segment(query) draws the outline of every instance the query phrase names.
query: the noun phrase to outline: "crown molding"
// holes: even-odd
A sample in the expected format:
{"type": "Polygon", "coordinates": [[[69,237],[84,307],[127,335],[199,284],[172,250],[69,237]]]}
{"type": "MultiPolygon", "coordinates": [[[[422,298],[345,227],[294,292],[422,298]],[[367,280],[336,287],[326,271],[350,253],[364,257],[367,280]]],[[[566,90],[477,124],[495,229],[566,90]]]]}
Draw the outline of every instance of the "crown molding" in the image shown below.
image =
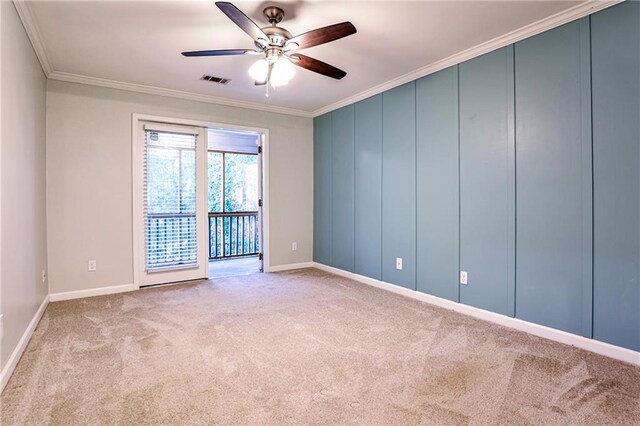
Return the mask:
{"type": "Polygon", "coordinates": [[[578,5],[458,53],[348,97],[310,112],[291,108],[272,106],[253,102],[243,101],[153,86],[124,82],[52,70],[43,41],[27,2],[22,0],[13,0],[14,4],[44,72],[49,79],[142,93],[195,101],[297,116],[312,118],[351,104],[417,79],[482,55],[575,20],[620,3],[625,0],[588,0],[578,5]]]}
{"type": "Polygon", "coordinates": [[[448,57],[444,59],[428,65],[341,100],[313,111],[311,115],[315,117],[365,99],[406,83],[493,51],[546,31],[623,2],[624,0],[588,0],[583,3],[518,29],[448,57]]]}
{"type": "Polygon", "coordinates": [[[30,41],[44,73],[48,78],[52,72],[52,69],[46,53],[46,49],[39,31],[35,22],[30,8],[28,2],[20,0],[13,0],[13,3],[30,41]]]}
{"type": "Polygon", "coordinates": [[[112,80],[71,73],[52,71],[48,78],[54,80],[128,91],[181,99],[248,109],[259,110],[265,112],[269,112],[311,118],[312,116],[310,112],[290,108],[274,106],[213,96],[178,90],[112,80]]]}
{"type": "Polygon", "coordinates": [[[166,88],[112,80],[54,70],[50,64],[42,37],[27,1],[19,0],[12,0],[43,70],[47,78],[54,80],[122,90],[194,101],[262,111],[311,118],[312,116],[310,112],[292,108],[272,106],[253,102],[242,101],[166,88]]]}

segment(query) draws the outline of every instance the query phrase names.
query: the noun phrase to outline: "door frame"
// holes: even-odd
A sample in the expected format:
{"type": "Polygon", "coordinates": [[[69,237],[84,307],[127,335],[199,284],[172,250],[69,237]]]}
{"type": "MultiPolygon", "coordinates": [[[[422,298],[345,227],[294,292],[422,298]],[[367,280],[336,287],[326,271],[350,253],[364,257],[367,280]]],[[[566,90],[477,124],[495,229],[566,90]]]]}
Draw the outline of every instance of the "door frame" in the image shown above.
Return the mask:
{"type": "MultiPolygon", "coordinates": [[[[132,113],[132,137],[131,141],[132,151],[132,214],[133,270],[134,288],[139,289],[141,285],[141,279],[144,273],[144,229],[143,208],[144,204],[143,191],[143,170],[142,161],[144,152],[138,132],[141,122],[154,122],[169,125],[182,125],[206,128],[214,128],[255,132],[261,135],[262,143],[261,164],[262,174],[261,178],[262,210],[261,233],[262,239],[261,251],[263,255],[263,266],[264,272],[270,272],[269,241],[269,220],[270,214],[269,191],[269,129],[253,127],[229,123],[196,120],[166,116],[153,115],[141,113],[132,113]]],[[[207,161],[204,161],[203,170],[197,170],[207,176],[207,161]]],[[[208,278],[208,268],[205,268],[206,272],[205,278],[208,278]]],[[[206,198],[207,193],[201,195],[206,198]]],[[[208,255],[206,260],[208,264],[208,255]]]]}

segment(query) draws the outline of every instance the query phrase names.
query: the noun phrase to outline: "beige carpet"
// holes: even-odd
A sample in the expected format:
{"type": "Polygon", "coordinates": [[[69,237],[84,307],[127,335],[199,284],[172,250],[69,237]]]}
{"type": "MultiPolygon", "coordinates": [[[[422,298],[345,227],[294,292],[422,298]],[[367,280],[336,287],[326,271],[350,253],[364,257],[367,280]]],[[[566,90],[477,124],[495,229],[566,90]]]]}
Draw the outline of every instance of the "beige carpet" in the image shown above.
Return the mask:
{"type": "Polygon", "coordinates": [[[137,292],[50,304],[1,399],[1,425],[30,424],[265,424],[640,424],[640,368],[474,319],[312,269],[275,274],[259,274],[143,290],[137,292]]]}

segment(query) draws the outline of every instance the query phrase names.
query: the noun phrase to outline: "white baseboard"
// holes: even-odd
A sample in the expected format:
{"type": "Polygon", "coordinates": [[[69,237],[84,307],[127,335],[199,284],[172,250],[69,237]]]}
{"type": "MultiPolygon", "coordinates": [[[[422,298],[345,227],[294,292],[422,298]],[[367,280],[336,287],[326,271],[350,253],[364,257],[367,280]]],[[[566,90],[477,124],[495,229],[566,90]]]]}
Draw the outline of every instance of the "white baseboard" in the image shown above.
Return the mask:
{"type": "Polygon", "coordinates": [[[0,373],[0,393],[3,391],[18,363],[31,338],[35,329],[43,315],[50,300],[50,296],[46,296],[23,334],[16,347],[9,358],[7,363],[0,373]]]}
{"type": "Polygon", "coordinates": [[[314,262],[302,262],[304,263],[289,264],[273,266],[268,267],[266,272],[278,272],[291,270],[307,268],[314,267],[314,262]]]}
{"type": "Polygon", "coordinates": [[[351,279],[372,286],[438,306],[494,323],[565,344],[573,346],[635,365],[640,365],[640,352],[635,351],[570,333],[484,310],[423,293],[332,267],[312,261],[314,267],[318,269],[351,279]]]}
{"type": "Polygon", "coordinates": [[[136,290],[139,288],[134,284],[127,284],[125,285],[121,285],[81,290],[67,292],[51,293],[49,296],[51,302],[69,300],[97,296],[113,294],[127,292],[136,290]]]}

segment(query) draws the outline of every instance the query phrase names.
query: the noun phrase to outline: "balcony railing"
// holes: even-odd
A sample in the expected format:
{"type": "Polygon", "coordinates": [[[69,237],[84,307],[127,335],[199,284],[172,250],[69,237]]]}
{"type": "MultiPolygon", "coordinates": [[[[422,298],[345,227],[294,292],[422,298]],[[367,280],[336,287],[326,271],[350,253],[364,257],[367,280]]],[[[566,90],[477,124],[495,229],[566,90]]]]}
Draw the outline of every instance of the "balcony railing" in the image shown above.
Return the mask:
{"type": "Polygon", "coordinates": [[[216,259],[254,255],[258,254],[260,250],[259,241],[259,232],[258,211],[251,211],[249,212],[217,213],[209,213],[209,259],[216,259]]]}

